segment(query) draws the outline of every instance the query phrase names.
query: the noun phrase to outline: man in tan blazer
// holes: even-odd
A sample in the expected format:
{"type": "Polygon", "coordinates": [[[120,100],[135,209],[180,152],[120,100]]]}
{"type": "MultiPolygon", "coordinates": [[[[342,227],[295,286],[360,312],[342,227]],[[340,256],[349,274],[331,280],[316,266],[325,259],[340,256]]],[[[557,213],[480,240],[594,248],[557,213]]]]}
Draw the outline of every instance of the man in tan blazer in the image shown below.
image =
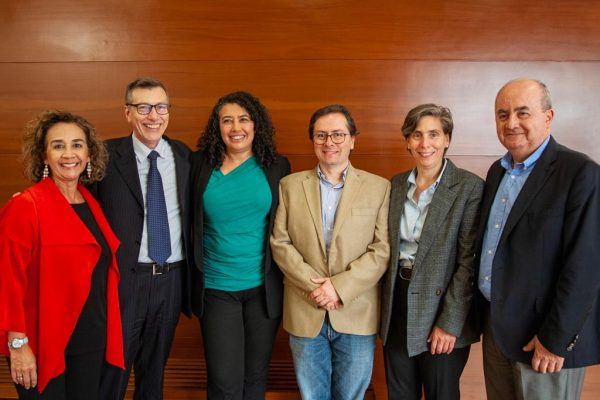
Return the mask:
{"type": "Polygon", "coordinates": [[[290,333],[290,346],[294,360],[297,379],[303,399],[362,399],[370,381],[375,342],[379,322],[380,300],[379,280],[386,270],[389,254],[387,225],[390,185],[384,178],[353,168],[349,161],[350,152],[354,147],[357,130],[350,112],[343,105],[332,105],[317,110],[310,119],[309,133],[319,165],[314,169],[290,175],[280,181],[280,200],[271,241],[273,258],[284,273],[284,306],[283,321],[284,329],[290,333]]]}

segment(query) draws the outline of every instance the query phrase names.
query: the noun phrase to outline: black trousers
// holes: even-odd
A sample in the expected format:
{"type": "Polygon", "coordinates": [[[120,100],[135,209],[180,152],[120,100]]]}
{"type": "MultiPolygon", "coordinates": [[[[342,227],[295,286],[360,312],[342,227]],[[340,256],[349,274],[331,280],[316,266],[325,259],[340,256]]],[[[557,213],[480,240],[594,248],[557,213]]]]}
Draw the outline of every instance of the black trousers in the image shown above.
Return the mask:
{"type": "Polygon", "coordinates": [[[233,292],[205,289],[204,308],[201,324],[208,378],[208,399],[215,400],[220,399],[237,400],[264,399],[267,385],[268,369],[274,342],[280,322],[279,318],[269,319],[267,315],[264,286],[251,289],[233,292]]]}
{"type": "Polygon", "coordinates": [[[26,390],[22,385],[15,385],[20,400],[100,400],[99,393],[100,378],[104,362],[105,350],[101,351],[74,355],[65,355],[66,368],[64,373],[50,380],[42,393],[40,394],[37,387],[26,390]]]}
{"type": "Polygon", "coordinates": [[[137,269],[132,280],[130,275],[125,281],[122,276],[120,287],[121,312],[126,371],[107,364],[102,375],[100,396],[101,400],[122,400],[125,396],[132,365],[135,372],[134,400],[163,400],[163,380],[165,366],[169,355],[181,309],[182,268],[160,275],[152,275],[149,270],[137,269]]]}
{"type": "Polygon", "coordinates": [[[460,400],[459,380],[468,359],[470,347],[456,348],[449,354],[439,354],[433,355],[427,351],[409,358],[407,350],[407,301],[408,281],[398,279],[395,292],[391,323],[387,341],[384,347],[384,358],[389,400],[420,400],[424,391],[426,400],[460,400]]]}

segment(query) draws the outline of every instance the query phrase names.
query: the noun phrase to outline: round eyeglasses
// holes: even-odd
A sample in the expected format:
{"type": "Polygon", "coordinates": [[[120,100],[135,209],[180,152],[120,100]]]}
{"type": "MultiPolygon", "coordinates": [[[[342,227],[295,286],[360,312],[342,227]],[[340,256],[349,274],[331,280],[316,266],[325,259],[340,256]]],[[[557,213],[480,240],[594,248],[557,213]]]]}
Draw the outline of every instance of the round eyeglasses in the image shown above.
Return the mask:
{"type": "Polygon", "coordinates": [[[322,132],[318,132],[313,135],[313,140],[314,144],[321,145],[325,144],[330,137],[332,143],[336,144],[340,144],[344,142],[347,135],[350,135],[350,133],[340,132],[333,132],[329,134],[322,132]]]}
{"type": "Polygon", "coordinates": [[[165,115],[169,113],[171,105],[167,103],[159,103],[154,105],[146,103],[139,103],[137,104],[125,104],[128,106],[136,108],[138,114],[142,115],[146,115],[150,114],[153,107],[158,115],[165,115]]]}

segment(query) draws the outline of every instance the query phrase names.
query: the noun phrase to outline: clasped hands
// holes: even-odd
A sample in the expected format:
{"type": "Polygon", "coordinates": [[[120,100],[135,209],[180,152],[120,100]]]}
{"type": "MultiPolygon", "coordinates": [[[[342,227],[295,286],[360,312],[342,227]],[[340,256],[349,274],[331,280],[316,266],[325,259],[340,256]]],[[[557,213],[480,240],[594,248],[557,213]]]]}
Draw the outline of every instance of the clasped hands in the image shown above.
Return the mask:
{"type": "Polygon", "coordinates": [[[314,302],[317,306],[326,310],[330,311],[339,309],[343,306],[342,302],[329,277],[325,277],[321,278],[311,278],[311,281],[316,284],[320,285],[319,287],[311,292],[309,296],[314,302]]]}

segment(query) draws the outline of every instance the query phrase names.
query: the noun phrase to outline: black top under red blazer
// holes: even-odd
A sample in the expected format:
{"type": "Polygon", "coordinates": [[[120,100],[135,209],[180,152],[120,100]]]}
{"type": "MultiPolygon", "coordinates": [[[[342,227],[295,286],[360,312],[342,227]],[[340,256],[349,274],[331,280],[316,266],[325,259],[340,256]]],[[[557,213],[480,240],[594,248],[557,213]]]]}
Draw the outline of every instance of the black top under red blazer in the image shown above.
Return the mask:
{"type": "MultiPolygon", "coordinates": [[[[144,224],[144,202],[131,135],[126,137],[111,139],[106,141],[109,153],[109,161],[105,178],[91,188],[96,196],[109,223],[121,243],[117,253],[117,259],[121,274],[120,290],[121,306],[130,300],[134,301],[128,292],[134,288],[136,276],[134,270],[137,265],[144,224]]],[[[184,245],[184,255],[190,265],[190,235],[189,176],[191,152],[185,143],[162,136],[170,145],[174,155],[177,186],[177,195],[181,212],[181,222],[184,245]]],[[[182,272],[182,310],[186,315],[191,316],[189,280],[189,267],[182,272]]]]}
{"type": "MultiPolygon", "coordinates": [[[[566,369],[600,363],[600,166],[586,156],[560,145],[551,137],[548,145],[540,157],[512,207],[499,241],[492,268],[491,328],[499,348],[510,360],[531,363],[532,352],[525,352],[521,349],[536,335],[544,346],[553,353],[565,358],[566,369]]],[[[505,171],[497,160],[488,171],[482,205],[476,266],[478,277],[482,240],[494,198],[505,171]]],[[[485,300],[478,289],[475,300],[481,317],[485,300]]]]}
{"type": "MultiPolygon", "coordinates": [[[[203,307],[204,283],[203,258],[203,195],[213,170],[202,153],[199,151],[192,154],[191,160],[192,210],[192,227],[193,255],[195,267],[191,269],[191,278],[192,310],[198,317],[202,317],[203,307]]],[[[283,177],[290,174],[290,165],[288,159],[278,155],[275,160],[268,169],[264,169],[272,195],[272,200],[269,215],[268,229],[265,233],[264,284],[266,296],[266,307],[269,318],[279,318],[282,313],[283,289],[283,275],[272,259],[269,241],[279,200],[279,180],[283,177]]]]}

